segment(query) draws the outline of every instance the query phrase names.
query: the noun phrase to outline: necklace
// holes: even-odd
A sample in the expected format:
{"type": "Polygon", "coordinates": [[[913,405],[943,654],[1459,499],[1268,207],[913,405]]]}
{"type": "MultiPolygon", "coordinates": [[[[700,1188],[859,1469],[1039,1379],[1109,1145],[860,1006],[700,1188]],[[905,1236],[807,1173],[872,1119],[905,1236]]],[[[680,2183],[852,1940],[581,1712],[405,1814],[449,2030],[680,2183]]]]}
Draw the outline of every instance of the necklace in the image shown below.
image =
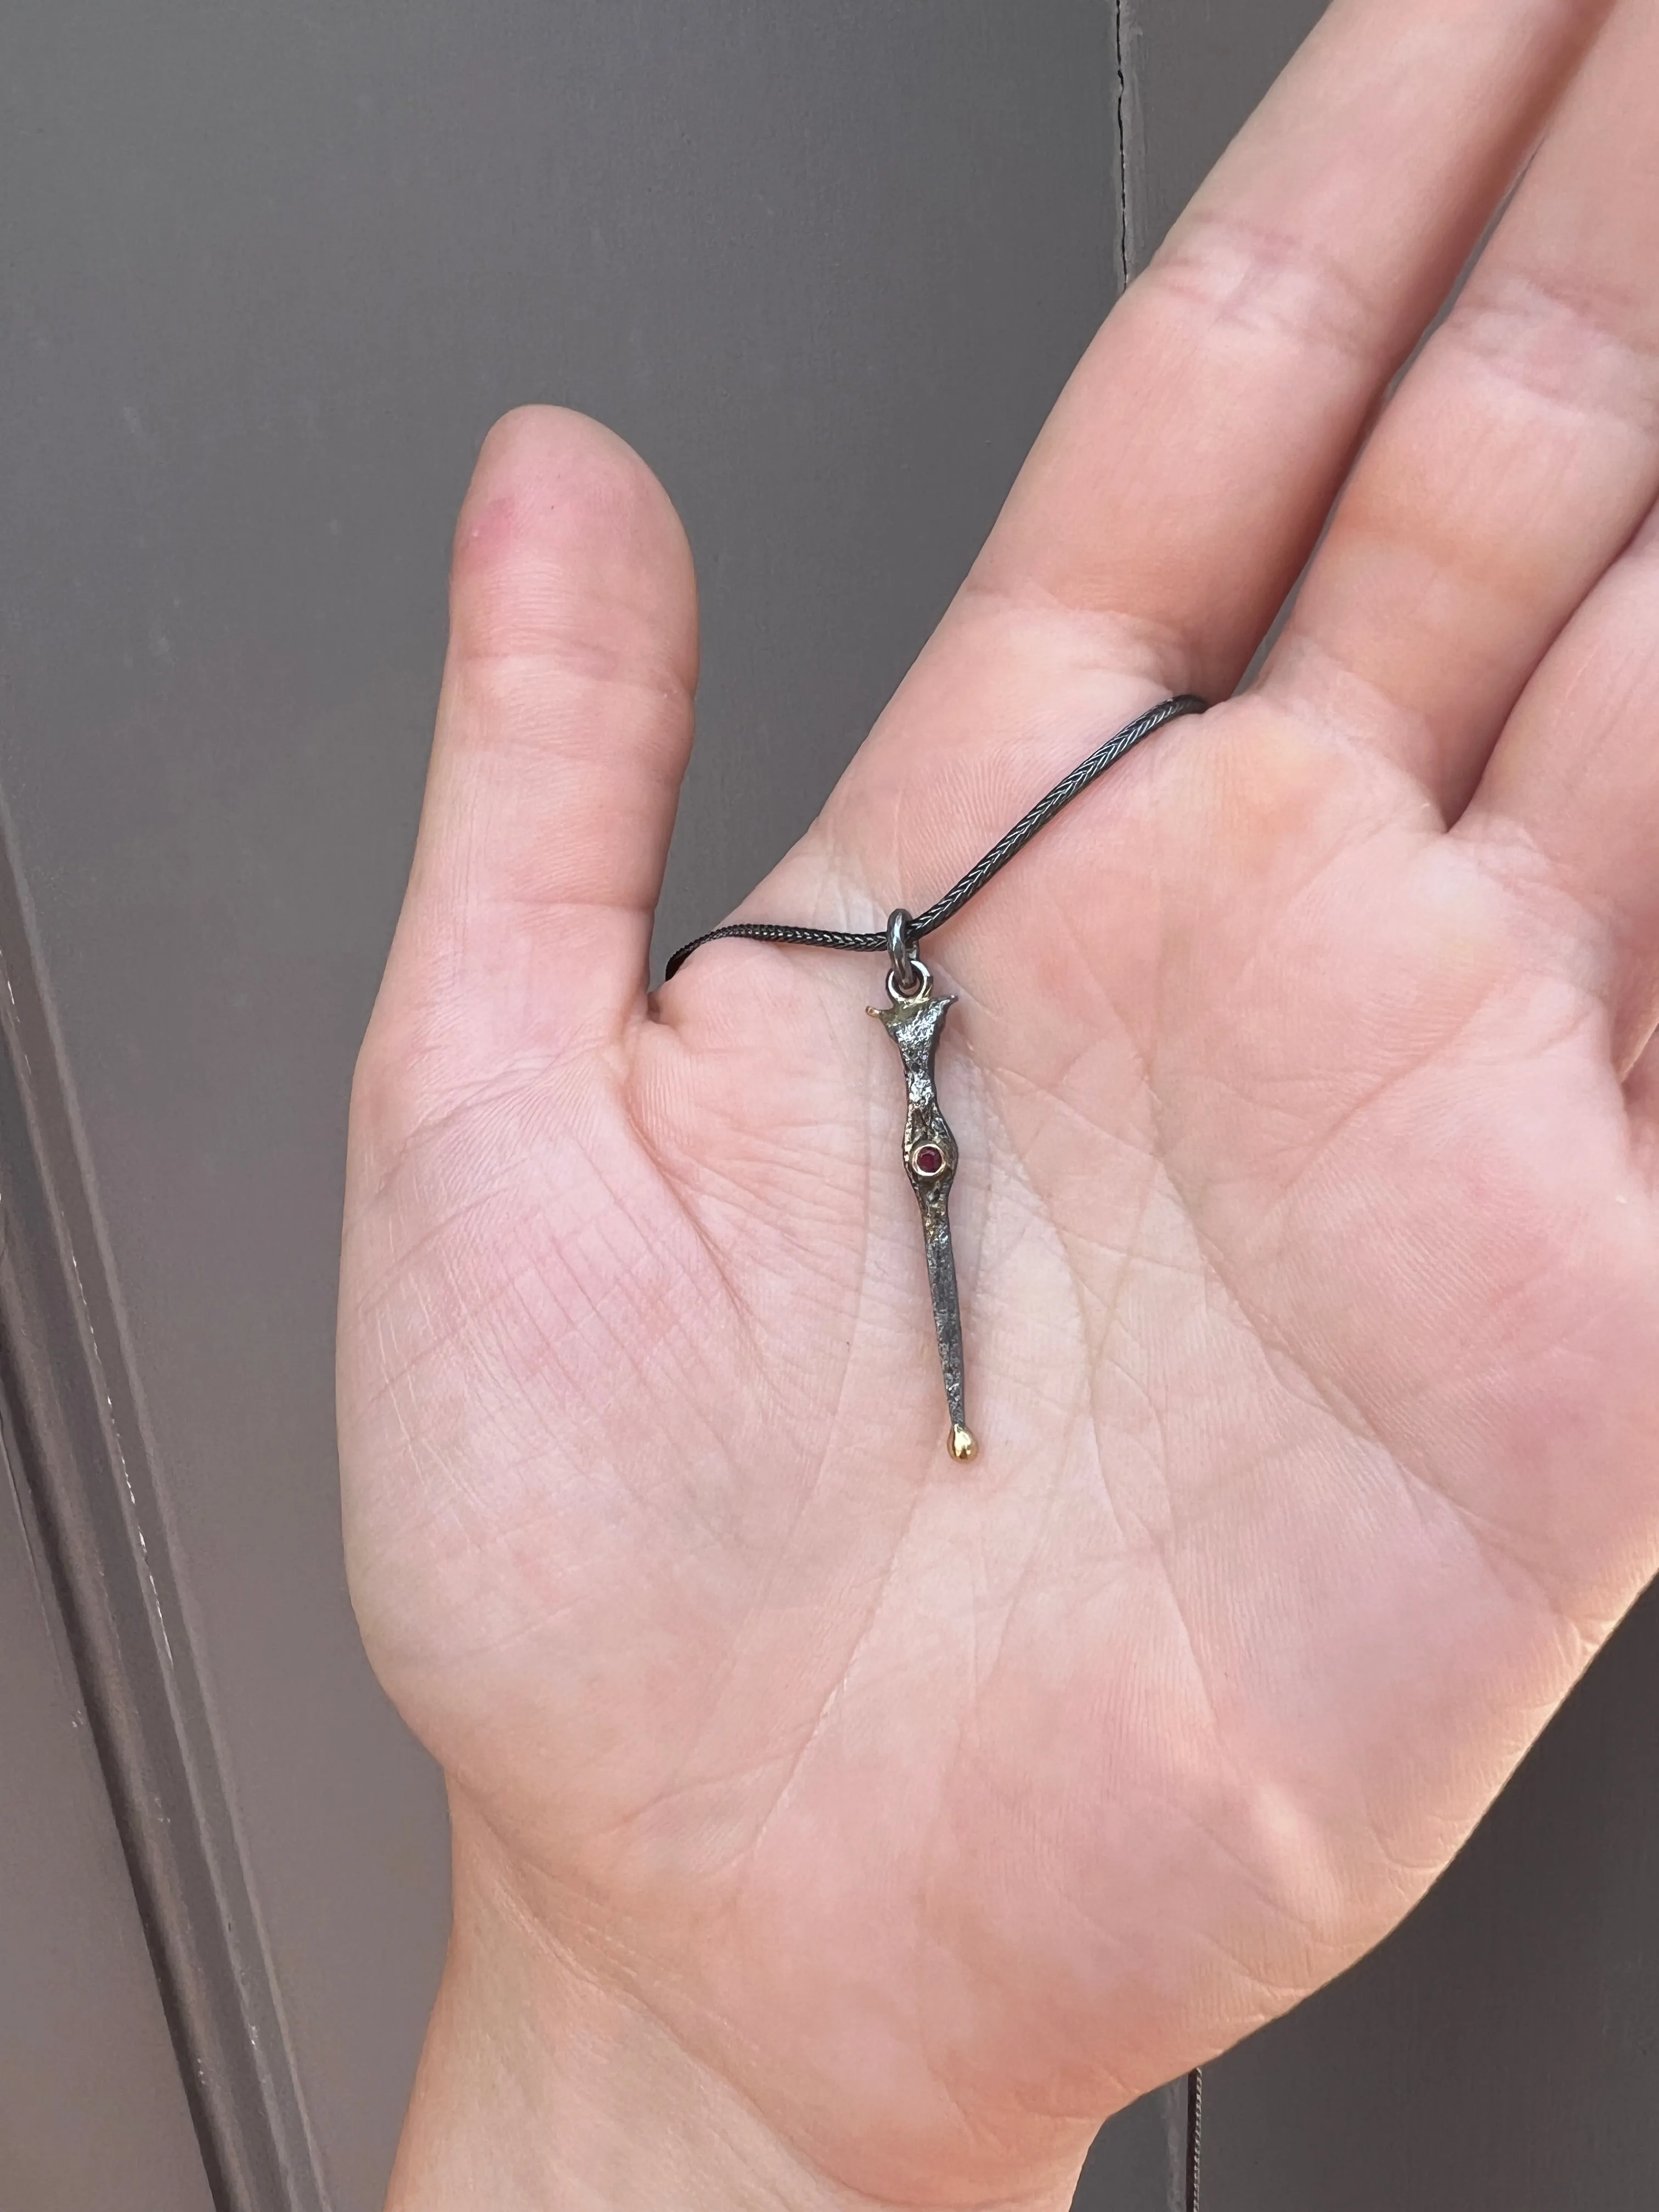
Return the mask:
{"type": "Polygon", "coordinates": [[[920,940],[946,923],[1060,811],[1135,745],[1177,717],[1204,712],[1207,702],[1191,694],[1167,699],[1115,733],[1056,784],[944,895],[919,915],[896,907],[883,929],[854,933],[763,921],[727,923],[678,948],[666,964],[665,981],[672,978],[690,954],[708,943],[727,939],[888,954],[887,1006],[867,1009],[886,1028],[900,1054],[908,1094],[902,1159],[921,1211],[930,1293],[951,1428],[948,1448],[957,1461],[972,1459],[977,1448],[966,1419],[961,1313],[947,1203],[958,1159],[957,1143],[936,1098],[935,1061],[939,1036],[954,996],[933,997],[932,973],[917,952],[920,940]]]}
{"type": "MultiPolygon", "coordinates": [[[[950,1450],[958,1462],[973,1458],[977,1446],[966,1421],[960,1306],[948,1215],[948,1196],[958,1158],[955,1141],[938,1103],[933,1074],[937,1045],[952,997],[933,998],[931,971],[917,953],[918,942],[946,922],[1066,805],[1133,748],[1173,719],[1206,711],[1206,701],[1190,693],[1167,699],[1115,733],[1053,787],[939,899],[917,917],[898,907],[882,930],[845,932],[760,921],[726,923],[678,948],[665,965],[665,981],[672,978],[690,954],[712,941],[731,939],[888,954],[887,1007],[866,1009],[886,1027],[900,1054],[908,1090],[902,1160],[921,1207],[930,1291],[951,1427],[950,1450]]],[[[1203,2069],[1194,2067],[1186,2083],[1184,2201],[1187,2212],[1200,2212],[1203,2069]]]]}

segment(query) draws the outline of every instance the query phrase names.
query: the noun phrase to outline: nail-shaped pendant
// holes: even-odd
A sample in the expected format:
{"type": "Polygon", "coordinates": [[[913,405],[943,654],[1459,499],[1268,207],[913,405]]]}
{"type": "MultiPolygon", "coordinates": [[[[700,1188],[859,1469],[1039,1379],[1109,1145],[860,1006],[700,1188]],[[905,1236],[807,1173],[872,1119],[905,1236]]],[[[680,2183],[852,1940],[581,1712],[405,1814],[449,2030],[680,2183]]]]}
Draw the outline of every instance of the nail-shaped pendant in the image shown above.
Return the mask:
{"type": "Polygon", "coordinates": [[[886,1027],[898,1050],[905,1073],[908,1101],[903,1144],[904,1165],[921,1210],[931,1297],[951,1431],[949,1449],[959,1462],[973,1458],[977,1445],[966,1423],[961,1315],[948,1212],[948,1198],[958,1160],[955,1139],[939,1106],[935,1085],[935,1059],[939,1036],[954,997],[933,998],[928,969],[900,939],[888,985],[890,1007],[868,1009],[886,1027]]]}

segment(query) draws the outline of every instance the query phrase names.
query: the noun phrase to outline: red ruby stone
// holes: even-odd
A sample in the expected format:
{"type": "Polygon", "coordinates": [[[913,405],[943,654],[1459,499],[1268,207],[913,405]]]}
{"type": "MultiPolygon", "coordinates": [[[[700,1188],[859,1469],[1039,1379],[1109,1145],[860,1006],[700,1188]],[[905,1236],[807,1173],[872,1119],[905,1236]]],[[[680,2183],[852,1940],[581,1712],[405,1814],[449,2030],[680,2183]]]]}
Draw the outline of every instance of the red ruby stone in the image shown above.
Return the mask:
{"type": "Polygon", "coordinates": [[[944,1152],[938,1146],[925,1144],[917,1148],[913,1157],[913,1163],[917,1172],[925,1176],[938,1176],[943,1170],[945,1164],[944,1152]]]}

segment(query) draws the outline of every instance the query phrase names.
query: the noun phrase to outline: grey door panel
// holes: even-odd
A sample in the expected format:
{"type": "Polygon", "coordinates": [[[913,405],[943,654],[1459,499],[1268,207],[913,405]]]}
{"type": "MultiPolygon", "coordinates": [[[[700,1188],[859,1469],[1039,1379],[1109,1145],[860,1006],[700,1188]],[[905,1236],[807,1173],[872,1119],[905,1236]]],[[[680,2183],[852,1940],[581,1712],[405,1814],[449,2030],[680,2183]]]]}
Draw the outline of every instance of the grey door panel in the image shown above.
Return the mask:
{"type": "Polygon", "coordinates": [[[40,994],[37,951],[9,828],[0,849],[0,1407],[12,1479],[40,1529],[39,1557],[49,1566],[110,1817],[118,1834],[215,2199],[221,2207],[314,2202],[304,2121],[295,2098],[276,1993],[270,1984],[240,1844],[208,1712],[132,1374],[47,1009],[40,994]]]}

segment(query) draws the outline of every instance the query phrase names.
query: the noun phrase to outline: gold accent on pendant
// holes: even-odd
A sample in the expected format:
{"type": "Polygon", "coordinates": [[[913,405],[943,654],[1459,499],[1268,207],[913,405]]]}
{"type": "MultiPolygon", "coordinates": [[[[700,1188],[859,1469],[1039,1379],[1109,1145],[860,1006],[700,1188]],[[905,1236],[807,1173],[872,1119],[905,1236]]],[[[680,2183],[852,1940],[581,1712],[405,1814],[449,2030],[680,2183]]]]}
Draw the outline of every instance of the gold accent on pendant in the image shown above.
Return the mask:
{"type": "Polygon", "coordinates": [[[967,1428],[958,1424],[953,1425],[950,1445],[950,1449],[953,1458],[959,1462],[969,1461],[975,1457],[977,1449],[976,1440],[967,1428]]]}

